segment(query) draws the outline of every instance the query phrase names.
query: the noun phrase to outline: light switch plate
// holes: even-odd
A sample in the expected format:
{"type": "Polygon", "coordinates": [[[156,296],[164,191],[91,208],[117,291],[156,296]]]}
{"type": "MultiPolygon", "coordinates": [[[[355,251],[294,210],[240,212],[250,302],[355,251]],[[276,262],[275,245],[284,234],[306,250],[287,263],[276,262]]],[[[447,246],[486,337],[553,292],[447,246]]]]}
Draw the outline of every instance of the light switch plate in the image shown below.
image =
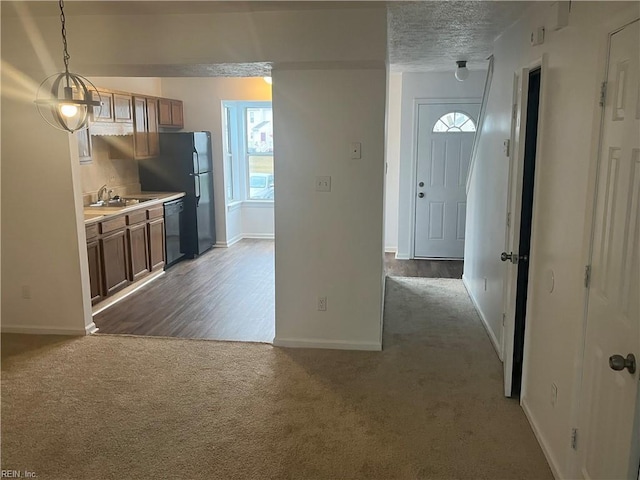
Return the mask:
{"type": "Polygon", "coordinates": [[[315,190],[319,192],[330,192],[331,190],[331,176],[316,176],[315,186],[315,190]]]}

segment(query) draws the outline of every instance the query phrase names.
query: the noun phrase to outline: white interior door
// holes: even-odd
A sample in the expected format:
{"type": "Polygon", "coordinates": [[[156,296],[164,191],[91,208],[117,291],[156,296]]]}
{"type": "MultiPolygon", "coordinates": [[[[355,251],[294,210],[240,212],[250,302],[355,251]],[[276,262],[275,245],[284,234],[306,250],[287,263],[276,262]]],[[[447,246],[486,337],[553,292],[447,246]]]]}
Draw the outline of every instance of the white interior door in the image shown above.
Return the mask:
{"type": "Polygon", "coordinates": [[[592,245],[592,269],[588,300],[581,411],[581,423],[578,445],[581,476],[590,479],[637,479],[640,459],[638,406],[639,373],[623,366],[628,354],[635,355],[636,361],[640,358],[640,171],[639,22],[637,21],[611,36],[608,68],[607,89],[598,172],[598,179],[592,245]]]}
{"type": "MultiPolygon", "coordinates": [[[[509,195],[507,217],[505,252],[518,252],[520,240],[520,216],[522,204],[523,172],[526,126],[524,122],[527,116],[527,104],[529,84],[529,68],[524,68],[514,80],[514,86],[517,90],[514,96],[514,115],[512,119],[512,145],[510,159],[509,195]]],[[[510,397],[512,393],[512,383],[516,303],[518,265],[505,261],[504,266],[503,310],[505,314],[503,328],[503,363],[505,396],[510,397]]]]}
{"type": "Polygon", "coordinates": [[[414,258],[463,258],[466,214],[466,182],[480,104],[421,104],[418,105],[416,198],[414,240],[414,258]]]}

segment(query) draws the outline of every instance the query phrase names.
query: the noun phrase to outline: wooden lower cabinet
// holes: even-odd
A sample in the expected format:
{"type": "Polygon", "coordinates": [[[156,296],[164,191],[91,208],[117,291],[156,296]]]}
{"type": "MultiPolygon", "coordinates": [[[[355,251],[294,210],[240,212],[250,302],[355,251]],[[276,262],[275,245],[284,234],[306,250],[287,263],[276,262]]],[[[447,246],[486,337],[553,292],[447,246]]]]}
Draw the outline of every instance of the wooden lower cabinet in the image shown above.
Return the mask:
{"type": "Polygon", "coordinates": [[[150,270],[149,265],[149,258],[147,252],[148,246],[147,223],[140,223],[140,224],[129,226],[127,231],[129,254],[129,280],[133,282],[142,278],[148,274],[150,270]]]}
{"type": "Polygon", "coordinates": [[[102,300],[104,296],[102,285],[102,265],[100,247],[100,242],[97,240],[87,242],[87,250],[89,270],[90,287],[91,303],[95,304],[102,300]]]}
{"type": "Polygon", "coordinates": [[[165,239],[164,208],[162,204],[149,207],[143,207],[131,210],[124,214],[110,216],[99,222],[86,226],[87,248],[91,297],[92,304],[96,304],[125,287],[145,277],[151,272],[164,269],[165,263],[165,239]]]}
{"type": "Polygon", "coordinates": [[[164,217],[148,221],[149,251],[149,255],[151,271],[155,271],[163,268],[165,263],[165,242],[164,217]]]}
{"type": "Polygon", "coordinates": [[[129,284],[128,267],[128,258],[126,233],[126,229],[122,229],[103,236],[100,240],[100,246],[102,254],[102,264],[105,296],[110,295],[125,287],[129,284]]]}

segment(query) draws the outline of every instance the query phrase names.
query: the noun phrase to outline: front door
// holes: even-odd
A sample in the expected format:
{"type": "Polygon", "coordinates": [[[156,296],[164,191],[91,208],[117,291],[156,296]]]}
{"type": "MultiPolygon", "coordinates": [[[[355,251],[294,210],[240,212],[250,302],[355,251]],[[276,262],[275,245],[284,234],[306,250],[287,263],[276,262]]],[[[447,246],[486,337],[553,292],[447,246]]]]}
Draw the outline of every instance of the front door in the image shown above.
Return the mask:
{"type": "Polygon", "coordinates": [[[636,21],[611,36],[609,55],[607,85],[599,163],[591,258],[591,279],[588,296],[587,325],[585,344],[581,413],[581,427],[578,432],[579,465],[581,477],[591,479],[637,479],[640,459],[640,422],[637,404],[639,384],[638,365],[633,369],[633,355],[637,363],[640,358],[640,145],[639,51],[640,22],[636,21]]]}
{"type": "Polygon", "coordinates": [[[465,233],[466,209],[466,181],[476,128],[476,121],[480,108],[480,104],[419,104],[417,114],[417,159],[414,258],[463,258],[465,233]]]}

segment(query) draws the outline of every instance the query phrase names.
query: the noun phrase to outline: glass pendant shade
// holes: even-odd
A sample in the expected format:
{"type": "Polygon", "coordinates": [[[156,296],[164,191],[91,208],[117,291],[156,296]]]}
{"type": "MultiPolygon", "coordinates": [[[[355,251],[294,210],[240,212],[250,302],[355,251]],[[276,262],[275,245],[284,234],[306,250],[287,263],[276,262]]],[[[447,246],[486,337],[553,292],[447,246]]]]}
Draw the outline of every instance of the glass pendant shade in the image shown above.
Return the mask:
{"type": "Polygon", "coordinates": [[[457,66],[455,73],[455,78],[459,81],[463,82],[462,81],[466,80],[469,76],[469,71],[466,66],[467,61],[458,61],[456,62],[457,66]]]}
{"type": "Polygon", "coordinates": [[[89,80],[81,76],[67,72],[63,72],[51,76],[44,80],[38,90],[35,102],[38,110],[43,119],[53,127],[72,133],[87,127],[92,108],[101,106],[100,98],[96,88],[89,80]]]}

